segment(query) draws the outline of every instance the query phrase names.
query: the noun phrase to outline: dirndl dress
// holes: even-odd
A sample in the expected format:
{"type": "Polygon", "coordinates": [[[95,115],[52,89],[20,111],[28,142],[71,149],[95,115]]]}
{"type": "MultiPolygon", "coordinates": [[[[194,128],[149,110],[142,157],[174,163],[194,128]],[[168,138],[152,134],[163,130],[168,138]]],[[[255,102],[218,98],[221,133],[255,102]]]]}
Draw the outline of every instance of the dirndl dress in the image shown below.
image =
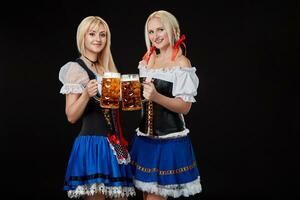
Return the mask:
{"type": "MultiPolygon", "coordinates": [[[[117,198],[135,196],[135,191],[132,179],[132,171],[130,163],[130,156],[126,148],[126,144],[121,132],[118,109],[104,109],[100,107],[98,102],[91,99],[86,108],[82,117],[82,125],[81,130],[74,142],[67,166],[63,190],[67,191],[68,197],[75,198],[89,196],[96,194],[102,194],[109,198],[117,198]]],[[[69,62],[60,69],[59,78],[64,85],[59,92],[63,94],[76,93],[82,93],[84,88],[89,80],[95,78],[96,75],[89,69],[83,60],[78,59],[74,62],[69,62]]],[[[97,81],[101,82],[101,76],[97,75],[97,81]]]]}
{"type": "MultiPolygon", "coordinates": [[[[187,197],[201,192],[202,188],[200,182],[200,176],[195,155],[189,135],[189,130],[185,126],[184,118],[182,114],[175,113],[153,102],[147,101],[143,102],[142,117],[130,150],[131,162],[133,168],[134,184],[136,188],[142,191],[159,195],[165,197],[170,197],[177,198],[181,196],[187,197]]],[[[177,67],[168,70],[164,69],[149,69],[145,66],[139,65],[141,80],[147,77],[151,77],[157,91],[162,94],[169,97],[179,97],[188,102],[195,102],[194,98],[198,85],[198,79],[195,73],[195,68],[184,69],[177,67]]]]}

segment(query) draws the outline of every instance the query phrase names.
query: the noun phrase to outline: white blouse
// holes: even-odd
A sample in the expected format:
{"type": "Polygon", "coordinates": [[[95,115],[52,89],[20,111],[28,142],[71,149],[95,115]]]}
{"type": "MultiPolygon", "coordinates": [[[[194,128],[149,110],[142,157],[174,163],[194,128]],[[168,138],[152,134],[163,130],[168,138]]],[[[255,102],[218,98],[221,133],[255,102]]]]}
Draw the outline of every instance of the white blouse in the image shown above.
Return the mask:
{"type": "MultiPolygon", "coordinates": [[[[152,69],[147,67],[141,63],[140,63],[139,67],[138,65],[140,77],[146,77],[159,79],[174,83],[173,84],[172,93],[173,97],[178,97],[182,98],[186,102],[196,102],[195,98],[193,98],[197,95],[197,91],[199,84],[199,80],[196,74],[196,68],[194,67],[188,68],[177,66],[170,68],[166,68],[152,69]]],[[[155,136],[155,138],[159,138],[163,139],[181,137],[185,136],[189,133],[189,129],[185,128],[184,116],[181,114],[180,116],[184,123],[184,129],[183,131],[171,133],[163,136],[155,136]]],[[[149,136],[148,134],[141,132],[138,127],[136,130],[138,136],[149,136]]]]}
{"type": "MultiPolygon", "coordinates": [[[[62,83],[63,85],[59,92],[62,94],[77,93],[82,93],[83,91],[90,79],[86,71],[76,62],[69,62],[62,66],[59,72],[59,79],[62,83]]],[[[102,76],[98,74],[95,74],[97,78],[98,83],[98,90],[101,95],[101,86],[102,76]]]]}
{"type": "Polygon", "coordinates": [[[140,77],[149,77],[164,80],[173,83],[172,94],[174,97],[178,97],[182,98],[185,102],[196,102],[195,98],[193,98],[197,95],[197,91],[199,84],[199,80],[195,72],[196,72],[196,68],[194,67],[189,68],[176,66],[177,67],[167,68],[151,69],[141,64],[138,66],[140,74],[140,77]]]}

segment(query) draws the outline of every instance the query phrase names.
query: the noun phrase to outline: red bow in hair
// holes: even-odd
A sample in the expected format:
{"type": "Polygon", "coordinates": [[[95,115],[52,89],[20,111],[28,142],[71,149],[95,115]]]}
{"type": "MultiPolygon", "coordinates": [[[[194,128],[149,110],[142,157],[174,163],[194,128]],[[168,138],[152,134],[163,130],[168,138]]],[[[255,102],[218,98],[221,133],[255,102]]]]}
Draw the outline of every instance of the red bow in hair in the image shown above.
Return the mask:
{"type": "Polygon", "coordinates": [[[146,52],[144,56],[143,55],[143,60],[144,60],[148,63],[149,60],[151,55],[156,48],[157,47],[153,46],[149,48],[151,49],[150,50],[146,52]]]}
{"type": "Polygon", "coordinates": [[[186,38],[184,34],[183,34],[175,44],[173,48],[172,59],[170,60],[174,61],[179,50],[180,45],[183,44],[185,47],[185,44],[183,42],[186,38]]]}

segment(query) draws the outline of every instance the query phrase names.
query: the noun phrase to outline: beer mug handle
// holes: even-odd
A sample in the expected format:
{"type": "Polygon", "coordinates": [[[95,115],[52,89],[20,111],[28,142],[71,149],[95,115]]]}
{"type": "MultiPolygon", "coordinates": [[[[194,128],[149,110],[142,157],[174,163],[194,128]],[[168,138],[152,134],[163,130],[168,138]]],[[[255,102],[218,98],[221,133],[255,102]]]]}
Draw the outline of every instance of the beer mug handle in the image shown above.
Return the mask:
{"type": "Polygon", "coordinates": [[[97,93],[95,96],[92,97],[98,102],[100,102],[101,93],[102,87],[102,77],[98,75],[96,75],[96,79],[98,84],[98,88],[97,93]]]}

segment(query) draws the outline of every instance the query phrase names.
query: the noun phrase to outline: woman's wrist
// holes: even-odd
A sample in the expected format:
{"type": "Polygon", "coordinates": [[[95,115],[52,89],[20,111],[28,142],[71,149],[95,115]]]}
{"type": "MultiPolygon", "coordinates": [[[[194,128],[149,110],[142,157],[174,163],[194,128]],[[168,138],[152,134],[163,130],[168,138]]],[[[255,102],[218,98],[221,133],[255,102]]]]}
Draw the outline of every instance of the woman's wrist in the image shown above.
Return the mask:
{"type": "Polygon", "coordinates": [[[82,94],[83,98],[85,99],[89,99],[90,97],[88,93],[87,88],[85,88],[82,94]]]}

